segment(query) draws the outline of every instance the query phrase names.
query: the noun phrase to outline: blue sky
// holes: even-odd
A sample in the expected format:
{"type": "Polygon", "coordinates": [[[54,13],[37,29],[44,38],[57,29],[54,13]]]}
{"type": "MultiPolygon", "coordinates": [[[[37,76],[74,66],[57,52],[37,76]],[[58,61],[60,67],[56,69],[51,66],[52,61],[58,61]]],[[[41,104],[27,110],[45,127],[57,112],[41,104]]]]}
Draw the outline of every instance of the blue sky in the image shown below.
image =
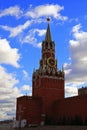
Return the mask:
{"type": "Polygon", "coordinates": [[[61,69],[64,65],[65,75],[65,96],[73,96],[77,95],[77,89],[83,86],[85,87],[87,84],[87,42],[87,0],[75,0],[77,1],[69,0],[52,0],[50,1],[46,0],[42,1],[38,0],[32,0],[31,2],[27,0],[4,0],[0,2],[0,96],[0,120],[9,119],[15,116],[16,97],[23,95],[31,95],[32,91],[32,76],[33,70],[38,68],[39,64],[39,61],[41,57],[41,44],[45,37],[47,26],[47,22],[45,18],[50,17],[51,21],[50,22],[50,27],[52,36],[52,40],[55,41],[56,49],[56,57],[58,61],[58,69],[61,69]]]}

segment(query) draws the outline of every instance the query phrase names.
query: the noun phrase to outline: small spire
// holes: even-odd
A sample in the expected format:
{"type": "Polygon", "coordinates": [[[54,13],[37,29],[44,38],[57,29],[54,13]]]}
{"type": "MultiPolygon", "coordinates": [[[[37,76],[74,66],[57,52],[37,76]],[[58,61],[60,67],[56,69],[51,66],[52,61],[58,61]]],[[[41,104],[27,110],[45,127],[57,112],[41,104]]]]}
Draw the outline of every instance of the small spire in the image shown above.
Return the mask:
{"type": "Polygon", "coordinates": [[[49,26],[50,18],[47,18],[48,24],[47,31],[46,32],[45,41],[49,41],[48,42],[52,41],[50,30],[50,24],[49,26]]]}
{"type": "Polygon", "coordinates": [[[62,65],[62,70],[64,73],[64,65],[62,65]]]}

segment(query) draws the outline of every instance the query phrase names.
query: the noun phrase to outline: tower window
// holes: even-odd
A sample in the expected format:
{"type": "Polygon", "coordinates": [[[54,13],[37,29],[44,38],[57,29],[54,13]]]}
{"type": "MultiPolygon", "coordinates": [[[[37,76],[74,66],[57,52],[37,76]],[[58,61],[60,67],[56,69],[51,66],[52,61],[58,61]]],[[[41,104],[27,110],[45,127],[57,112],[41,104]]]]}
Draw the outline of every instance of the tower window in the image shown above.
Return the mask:
{"type": "Polygon", "coordinates": [[[48,42],[46,42],[45,48],[48,49],[48,42]]]}
{"type": "Polygon", "coordinates": [[[52,49],[52,41],[50,44],[50,49],[52,49]]]}

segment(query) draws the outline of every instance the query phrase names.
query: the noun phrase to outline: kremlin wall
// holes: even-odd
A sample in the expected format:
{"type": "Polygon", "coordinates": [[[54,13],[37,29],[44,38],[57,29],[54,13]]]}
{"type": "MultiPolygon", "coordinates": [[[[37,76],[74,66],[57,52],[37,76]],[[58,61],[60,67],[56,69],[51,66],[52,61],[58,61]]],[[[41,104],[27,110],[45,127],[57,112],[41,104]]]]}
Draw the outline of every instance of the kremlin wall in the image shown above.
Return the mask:
{"type": "Polygon", "coordinates": [[[65,74],[63,69],[61,70],[58,69],[58,65],[57,60],[55,56],[55,44],[52,40],[49,22],[48,24],[45,39],[42,43],[42,53],[41,58],[39,62],[39,68],[33,72],[32,77],[32,96],[25,96],[19,97],[17,98],[16,109],[16,121],[21,122],[22,120],[26,120],[26,126],[43,125],[67,125],[87,125],[87,88],[80,88],[78,91],[78,96],[71,97],[67,98],[65,98],[65,91],[64,93],[65,87],[65,74]]]}

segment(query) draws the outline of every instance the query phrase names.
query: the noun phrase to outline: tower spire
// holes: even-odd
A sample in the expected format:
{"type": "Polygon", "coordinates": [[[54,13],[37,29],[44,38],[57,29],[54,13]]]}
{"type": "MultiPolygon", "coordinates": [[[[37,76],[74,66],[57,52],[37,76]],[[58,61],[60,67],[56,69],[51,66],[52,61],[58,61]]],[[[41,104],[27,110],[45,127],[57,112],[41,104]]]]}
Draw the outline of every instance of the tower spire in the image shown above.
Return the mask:
{"type": "Polygon", "coordinates": [[[50,22],[50,18],[47,18],[48,24],[47,31],[46,32],[45,41],[51,42],[52,40],[50,31],[50,27],[49,22],[50,22]]]}

